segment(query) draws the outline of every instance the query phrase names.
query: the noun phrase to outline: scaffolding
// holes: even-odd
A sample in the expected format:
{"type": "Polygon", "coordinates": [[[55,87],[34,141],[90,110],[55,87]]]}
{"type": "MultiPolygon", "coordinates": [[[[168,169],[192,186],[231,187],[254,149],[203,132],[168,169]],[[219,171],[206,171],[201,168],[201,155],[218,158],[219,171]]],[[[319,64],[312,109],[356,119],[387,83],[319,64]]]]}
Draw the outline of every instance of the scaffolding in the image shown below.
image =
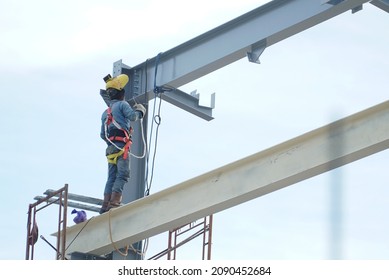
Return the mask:
{"type": "Polygon", "coordinates": [[[67,213],[68,207],[72,207],[93,212],[99,212],[102,201],[101,199],[93,198],[81,195],[73,194],[68,192],[68,184],[65,184],[64,187],[58,190],[48,189],[44,192],[44,196],[37,196],[34,198],[36,202],[29,205],[28,213],[27,230],[26,255],[25,260],[34,260],[34,246],[38,239],[38,226],[36,220],[37,213],[47,207],[54,204],[59,205],[59,211],[57,231],[57,239],[56,246],[54,246],[42,235],[39,236],[45,242],[56,251],[56,259],[66,259],[66,247],[65,249],[66,239],[67,213]]]}
{"type": "MultiPolygon", "coordinates": [[[[38,238],[38,228],[36,220],[37,213],[47,207],[54,204],[59,206],[58,222],[56,235],[57,239],[56,246],[51,245],[41,234],[40,238],[56,251],[56,260],[66,260],[66,237],[67,215],[67,209],[71,207],[94,212],[99,212],[103,200],[86,196],[74,194],[68,192],[68,183],[64,187],[58,190],[47,189],[44,193],[45,196],[37,196],[34,198],[37,202],[29,205],[27,227],[26,260],[34,260],[34,246],[38,238]]],[[[166,255],[168,260],[176,260],[178,248],[202,235],[202,260],[211,260],[212,231],[213,215],[211,215],[184,225],[168,232],[168,245],[166,249],[152,257],[148,260],[157,260],[166,255]]],[[[104,256],[100,256],[92,254],[79,252],[72,252],[70,255],[71,259],[82,260],[94,260],[103,259],[107,260],[112,259],[109,255],[104,256]]]]}
{"type": "Polygon", "coordinates": [[[68,183],[63,188],[52,192],[45,197],[41,197],[38,201],[29,205],[28,210],[27,233],[26,249],[26,253],[25,260],[34,260],[34,246],[37,241],[39,232],[36,220],[36,216],[38,212],[51,205],[55,203],[59,205],[59,209],[57,231],[57,238],[56,247],[52,248],[56,250],[56,259],[59,260],[59,259],[64,260],[65,258],[65,253],[66,235],[60,232],[66,233],[67,218],[68,196],[68,183]]]}
{"type": "Polygon", "coordinates": [[[203,239],[202,250],[202,260],[210,260],[211,258],[212,233],[213,215],[209,215],[211,216],[206,217],[200,222],[191,223],[179,228],[169,232],[169,236],[168,247],[169,251],[167,255],[167,260],[176,260],[177,254],[177,248],[201,235],[203,239]],[[200,229],[182,241],[178,243],[179,237],[191,231],[193,231],[198,228],[200,229]]]}
{"type": "Polygon", "coordinates": [[[201,220],[187,224],[173,230],[170,230],[168,234],[168,248],[148,259],[151,260],[157,260],[164,256],[167,256],[167,260],[176,260],[177,256],[177,249],[183,245],[189,242],[202,235],[202,260],[211,260],[212,235],[213,219],[213,215],[205,217],[201,220]],[[195,232],[180,241],[181,237],[194,231],[195,232]]]}

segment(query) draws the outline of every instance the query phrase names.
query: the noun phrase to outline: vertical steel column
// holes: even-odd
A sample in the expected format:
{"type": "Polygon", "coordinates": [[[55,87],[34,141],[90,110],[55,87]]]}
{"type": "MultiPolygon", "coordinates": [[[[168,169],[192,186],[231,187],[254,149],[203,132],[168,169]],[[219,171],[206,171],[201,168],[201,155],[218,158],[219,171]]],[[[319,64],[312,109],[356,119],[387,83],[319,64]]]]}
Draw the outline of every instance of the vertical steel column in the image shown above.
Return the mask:
{"type": "MultiPolygon", "coordinates": [[[[146,157],[139,158],[130,155],[130,178],[129,182],[125,184],[123,191],[123,204],[126,204],[141,198],[145,196],[145,188],[146,164],[147,166],[146,157]]],[[[146,114],[143,118],[142,122],[140,121],[133,122],[131,125],[134,130],[132,137],[133,142],[130,153],[140,157],[144,152],[147,147],[147,139],[148,117],[149,114],[148,109],[148,100],[144,100],[142,104],[146,109],[146,114]],[[143,136],[146,143],[146,147],[143,142],[143,136]]],[[[138,87],[142,81],[140,77],[133,73],[130,73],[129,68],[124,65],[121,60],[114,63],[113,70],[113,75],[116,76],[120,74],[127,74],[130,79],[129,83],[125,89],[126,94],[125,99],[132,105],[130,101],[134,98],[134,87],[138,87]]],[[[112,259],[115,260],[121,260],[125,259],[130,260],[139,260],[143,259],[142,250],[143,242],[141,241],[131,245],[134,250],[128,250],[125,256],[119,252],[113,250],[112,259]]],[[[124,247],[120,251],[127,250],[124,247]]]]}
{"type": "MultiPolygon", "coordinates": [[[[149,110],[149,100],[154,99],[155,103],[157,95],[153,93],[159,88],[163,88],[164,84],[157,85],[155,80],[158,66],[159,55],[153,63],[155,68],[148,65],[148,61],[137,69],[133,69],[127,65],[123,64],[121,60],[117,61],[113,64],[113,75],[114,77],[120,74],[125,74],[129,76],[129,82],[125,88],[125,100],[132,106],[136,103],[141,103],[145,107],[147,111],[142,121],[136,121],[131,124],[134,129],[132,137],[133,143],[131,147],[131,153],[138,156],[142,156],[147,146],[147,134],[149,110]],[[151,87],[149,84],[152,79],[155,83],[151,87]],[[151,74],[149,69],[154,69],[151,74]],[[146,145],[142,142],[145,138],[146,145]],[[143,130],[140,128],[143,124],[143,130]]],[[[146,182],[147,178],[147,154],[146,157],[140,158],[131,156],[130,169],[130,181],[124,186],[123,193],[123,203],[126,204],[145,196],[146,182]]],[[[211,108],[204,116],[204,106],[200,106],[192,101],[190,102],[183,97],[190,95],[184,94],[180,98],[187,101],[182,101],[185,105],[186,109],[208,120],[213,119],[210,115],[211,108]]],[[[124,258],[132,260],[142,259],[142,241],[132,244],[133,251],[128,253],[124,258]]],[[[113,259],[123,259],[123,253],[113,251],[113,259]]],[[[108,104],[107,96],[103,97],[104,101],[108,104]]],[[[170,101],[175,103],[174,98],[170,101]]],[[[161,89],[163,95],[164,89],[161,89]]]]}

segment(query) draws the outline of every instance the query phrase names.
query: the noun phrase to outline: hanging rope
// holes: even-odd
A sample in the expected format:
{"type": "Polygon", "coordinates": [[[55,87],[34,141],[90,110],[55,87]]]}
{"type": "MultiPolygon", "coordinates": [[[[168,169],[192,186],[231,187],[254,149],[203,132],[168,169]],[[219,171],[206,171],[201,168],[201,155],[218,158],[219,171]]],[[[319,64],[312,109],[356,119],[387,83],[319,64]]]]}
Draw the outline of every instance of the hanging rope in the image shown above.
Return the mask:
{"type": "Polygon", "coordinates": [[[112,234],[111,221],[111,212],[113,211],[109,210],[109,235],[111,243],[116,251],[121,255],[125,257],[128,255],[128,251],[129,247],[128,244],[125,248],[125,252],[124,253],[118,248],[117,247],[114,241],[113,240],[112,234]]]}

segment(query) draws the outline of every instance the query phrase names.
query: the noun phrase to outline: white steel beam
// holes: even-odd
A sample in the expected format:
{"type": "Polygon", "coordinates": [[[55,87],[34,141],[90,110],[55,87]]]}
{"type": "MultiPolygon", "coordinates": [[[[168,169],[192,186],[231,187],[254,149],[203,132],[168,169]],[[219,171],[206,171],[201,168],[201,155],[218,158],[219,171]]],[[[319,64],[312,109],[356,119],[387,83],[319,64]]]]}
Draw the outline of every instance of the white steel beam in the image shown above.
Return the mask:
{"type": "Polygon", "coordinates": [[[82,253],[105,254],[114,250],[169,230],[211,214],[218,212],[280,189],[383,150],[389,148],[389,101],[386,102],[307,133],[278,145],[222,167],[116,209],[102,215],[97,216],[84,223],[72,226],[66,229],[66,242],[67,254],[77,251],[82,253]]]}

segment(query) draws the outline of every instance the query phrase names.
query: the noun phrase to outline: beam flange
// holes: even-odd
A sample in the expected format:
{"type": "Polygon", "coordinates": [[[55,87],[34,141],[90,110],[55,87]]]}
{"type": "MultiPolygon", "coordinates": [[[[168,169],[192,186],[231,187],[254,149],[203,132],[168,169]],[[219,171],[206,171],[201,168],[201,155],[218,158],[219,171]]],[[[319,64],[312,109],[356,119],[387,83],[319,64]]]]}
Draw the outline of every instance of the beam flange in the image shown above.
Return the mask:
{"type": "Polygon", "coordinates": [[[66,253],[79,252],[102,255],[114,250],[161,233],[206,216],[229,208],[304,180],[389,148],[389,100],[373,107],[307,133],[278,145],[189,180],[149,196],[120,207],[102,215],[96,216],[84,223],[72,226],[66,229],[66,253]]]}

